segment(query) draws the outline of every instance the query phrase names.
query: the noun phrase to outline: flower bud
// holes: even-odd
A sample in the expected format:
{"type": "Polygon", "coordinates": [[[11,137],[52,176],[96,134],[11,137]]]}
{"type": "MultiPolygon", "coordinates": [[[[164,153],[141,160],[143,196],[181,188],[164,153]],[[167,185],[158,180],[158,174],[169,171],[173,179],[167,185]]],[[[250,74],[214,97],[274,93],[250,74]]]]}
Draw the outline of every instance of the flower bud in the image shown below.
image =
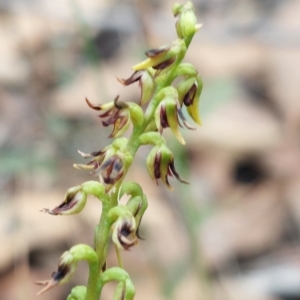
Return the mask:
{"type": "Polygon", "coordinates": [[[197,19],[195,15],[195,11],[193,5],[189,0],[186,4],[182,5],[180,5],[176,3],[173,7],[173,13],[175,17],[179,15],[179,17],[176,23],[176,29],[178,38],[191,40],[191,39],[195,33],[199,30],[200,26],[201,25],[197,24],[197,19]]]}
{"type": "Polygon", "coordinates": [[[160,146],[155,146],[150,152],[147,158],[146,163],[148,172],[151,178],[158,183],[158,179],[161,179],[164,184],[170,189],[172,189],[169,183],[168,176],[174,176],[178,180],[183,183],[188,183],[182,179],[178,173],[175,168],[174,161],[174,157],[172,152],[164,145],[160,146]]]}
{"type": "Polygon", "coordinates": [[[172,45],[165,45],[159,48],[150,50],[145,53],[148,58],[144,61],[134,66],[133,65],[133,70],[143,70],[148,68],[151,67],[157,70],[162,70],[166,68],[176,61],[177,57],[179,53],[186,50],[186,48],[185,43],[181,40],[177,40],[172,43],[172,45]]]}
{"type": "Polygon", "coordinates": [[[140,105],[143,105],[147,103],[152,97],[155,91],[156,87],[156,83],[153,76],[152,75],[149,71],[150,70],[142,70],[138,71],[135,71],[130,78],[123,80],[125,79],[118,79],[122,84],[126,86],[138,81],[141,88],[141,92],[140,105]]]}
{"type": "Polygon", "coordinates": [[[71,215],[76,214],[81,212],[85,206],[87,199],[87,194],[82,190],[82,186],[77,186],[69,189],[66,193],[65,198],[62,204],[51,210],[47,209],[43,209],[43,212],[46,212],[52,215],[71,215]]]}

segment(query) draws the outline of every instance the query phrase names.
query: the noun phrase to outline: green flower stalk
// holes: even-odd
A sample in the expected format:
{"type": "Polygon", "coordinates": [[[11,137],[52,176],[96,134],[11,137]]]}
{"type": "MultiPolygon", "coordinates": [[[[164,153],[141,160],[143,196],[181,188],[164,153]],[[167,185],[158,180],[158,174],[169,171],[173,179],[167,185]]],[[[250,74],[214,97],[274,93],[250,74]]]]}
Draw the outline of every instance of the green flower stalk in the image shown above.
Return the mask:
{"type": "Polygon", "coordinates": [[[152,145],[153,147],[146,160],[146,166],[150,176],[157,184],[160,179],[169,189],[173,189],[168,179],[173,177],[182,183],[187,183],[179,174],[176,169],[174,156],[163,136],[164,130],[169,128],[181,144],[186,144],[179,128],[196,129],[189,125],[185,116],[185,111],[197,125],[201,124],[199,113],[199,101],[202,89],[202,81],[195,67],[191,64],[182,61],[195,33],[199,30],[200,26],[197,21],[192,3],[188,1],[185,5],[174,4],[173,13],[178,18],[176,24],[177,39],[171,43],[146,52],[146,60],[133,66],[134,73],[128,79],[117,79],[121,84],[125,86],[138,82],[141,92],[139,103],[121,101],[119,94],[113,101],[103,104],[94,104],[86,98],[86,103],[90,108],[99,112],[104,127],[112,126],[112,131],[109,137],[113,139],[112,143],[103,149],[87,153],[78,151],[82,157],[90,161],[86,164],[74,164],[75,168],[89,171],[90,175],[97,176],[100,181],[89,181],[68,189],[63,202],[53,209],[41,210],[52,215],[72,215],[80,213],[84,209],[89,195],[92,195],[102,203],[102,210],[99,222],[96,227],[93,247],[81,244],[76,245],[62,255],[57,268],[49,280],[36,282],[45,287],[37,294],[41,294],[56,286],[68,282],[76,270],[79,261],[86,260],[89,266],[89,275],[86,286],[76,286],[72,290],[66,300],[99,300],[105,284],[111,281],[118,281],[113,300],[133,300],[135,293],[135,288],[129,275],[123,268],[121,251],[129,250],[136,245],[141,238],[139,232],[143,216],[148,206],[147,198],[139,184],[135,182],[124,182],[127,173],[139,148],[144,145],[152,145]],[[114,244],[119,266],[113,268],[107,260],[108,247],[111,239],[114,244]],[[120,204],[120,200],[124,195],[128,195],[129,199],[126,204],[120,204]],[[131,124],[133,129],[128,138],[122,137],[129,129],[131,124]]]}

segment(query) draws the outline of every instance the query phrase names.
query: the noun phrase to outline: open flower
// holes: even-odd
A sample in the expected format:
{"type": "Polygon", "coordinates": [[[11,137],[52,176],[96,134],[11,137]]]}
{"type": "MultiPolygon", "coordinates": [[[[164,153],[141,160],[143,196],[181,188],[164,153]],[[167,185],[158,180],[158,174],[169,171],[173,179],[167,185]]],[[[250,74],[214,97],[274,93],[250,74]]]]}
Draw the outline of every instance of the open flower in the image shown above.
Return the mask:
{"type": "Polygon", "coordinates": [[[109,185],[113,185],[118,181],[125,175],[124,164],[122,156],[118,155],[113,155],[104,162],[100,167],[100,172],[103,179],[105,183],[109,185]]]}
{"type": "Polygon", "coordinates": [[[105,160],[114,155],[115,155],[116,151],[111,145],[106,147],[103,150],[97,151],[90,153],[85,153],[81,151],[78,150],[78,152],[82,157],[87,158],[93,158],[91,161],[86,164],[76,164],[72,165],[77,169],[84,170],[91,170],[90,174],[98,174],[101,166],[105,160]]]}
{"type": "MultiPolygon", "coordinates": [[[[90,267],[96,264],[97,266],[98,259],[94,249],[87,245],[83,244],[79,244],[74,246],[68,251],[64,252],[60,259],[57,271],[52,273],[51,279],[43,281],[38,281],[34,283],[45,286],[41,291],[39,291],[37,295],[39,295],[58,285],[66,283],[70,280],[72,276],[75,272],[79,261],[83,260],[87,261],[90,267]]],[[[80,288],[76,290],[79,295],[79,293],[83,295],[85,294],[85,289],[80,288]]]]}
{"type": "Polygon", "coordinates": [[[77,262],[74,258],[74,257],[70,251],[66,251],[61,257],[58,267],[57,271],[52,273],[51,278],[51,279],[43,281],[39,281],[35,282],[36,284],[45,286],[42,290],[37,293],[37,295],[40,295],[45,292],[51,289],[57,285],[63,284],[69,281],[76,270],[77,266],[77,262]]]}
{"type": "Polygon", "coordinates": [[[114,223],[113,228],[112,239],[115,244],[119,249],[123,249],[128,250],[137,243],[136,230],[136,223],[134,218],[131,214],[127,216],[123,216],[118,218],[116,222],[114,223]]]}
{"type": "Polygon", "coordinates": [[[48,213],[52,215],[71,215],[76,214],[82,211],[85,206],[87,199],[87,194],[82,190],[82,186],[77,186],[69,189],[66,193],[63,203],[53,209],[44,209],[41,211],[48,213]]]}
{"type": "Polygon", "coordinates": [[[101,105],[95,105],[90,102],[86,97],[86,101],[88,106],[95,110],[102,111],[106,111],[98,116],[101,118],[106,120],[102,121],[103,126],[108,127],[106,126],[112,125],[114,126],[113,130],[109,137],[114,138],[121,136],[129,127],[130,123],[130,113],[127,105],[123,102],[119,101],[119,96],[117,96],[114,101],[101,105]]]}
{"type": "Polygon", "coordinates": [[[181,120],[185,127],[189,129],[196,129],[189,125],[182,112],[179,102],[173,97],[167,97],[160,102],[160,103],[156,109],[155,114],[155,122],[158,130],[161,134],[164,128],[170,127],[170,128],[179,141],[183,144],[186,144],[179,130],[179,127],[183,127],[179,120],[181,120]]]}
{"type": "Polygon", "coordinates": [[[161,179],[164,184],[170,189],[173,189],[169,183],[168,176],[174,177],[178,180],[183,183],[188,183],[180,177],[178,173],[175,168],[174,159],[173,153],[164,145],[159,146],[155,146],[150,152],[147,158],[146,163],[149,175],[154,180],[158,183],[158,179],[161,179]]]}
{"type": "Polygon", "coordinates": [[[148,50],[145,54],[148,58],[142,62],[134,66],[133,65],[133,70],[137,71],[139,70],[143,70],[148,68],[151,67],[156,70],[162,70],[168,67],[173,64],[176,60],[178,56],[178,55],[181,51],[185,51],[186,49],[185,42],[180,39],[179,39],[175,41],[170,45],[165,45],[155,49],[148,50]]]}
{"type": "Polygon", "coordinates": [[[100,151],[89,153],[85,153],[78,151],[80,155],[86,158],[94,158],[87,164],[74,164],[73,166],[78,169],[83,170],[91,170],[90,174],[94,174],[100,176],[101,181],[103,181],[106,185],[105,191],[108,191],[118,182],[122,180],[126,173],[126,165],[130,164],[132,160],[132,156],[124,151],[127,143],[127,138],[120,138],[115,140],[112,144],[100,151]]]}
{"type": "Polygon", "coordinates": [[[126,86],[138,81],[141,88],[141,94],[140,105],[143,105],[149,101],[152,97],[155,91],[156,87],[156,83],[153,76],[152,75],[148,70],[139,70],[141,71],[136,71],[127,79],[118,79],[119,82],[126,86]]]}
{"type": "Polygon", "coordinates": [[[203,85],[201,78],[198,76],[194,77],[192,77],[184,80],[178,84],[177,88],[178,94],[178,98],[180,105],[185,105],[187,109],[187,111],[190,116],[197,124],[201,125],[201,121],[199,115],[199,103],[203,85]]]}
{"type": "MultiPolygon", "coordinates": [[[[93,170],[91,174],[99,175],[101,179],[106,185],[106,191],[108,191],[118,182],[125,176],[125,168],[124,157],[121,153],[110,155],[110,152],[102,152],[86,165],[74,164],[74,167],[78,169],[89,170],[93,170]]],[[[83,154],[82,151],[78,153],[83,154]]],[[[86,158],[86,154],[85,155],[86,158]]]]}

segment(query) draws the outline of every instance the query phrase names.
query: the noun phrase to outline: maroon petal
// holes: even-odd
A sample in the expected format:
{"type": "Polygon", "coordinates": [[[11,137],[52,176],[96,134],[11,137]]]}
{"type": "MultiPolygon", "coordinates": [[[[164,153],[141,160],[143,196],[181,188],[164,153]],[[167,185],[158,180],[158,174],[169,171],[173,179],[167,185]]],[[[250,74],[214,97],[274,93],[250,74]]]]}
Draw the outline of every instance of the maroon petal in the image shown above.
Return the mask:
{"type": "Polygon", "coordinates": [[[166,128],[170,127],[169,126],[169,124],[167,119],[166,108],[164,105],[161,105],[160,115],[160,119],[161,129],[166,128]]]}
{"type": "Polygon", "coordinates": [[[181,178],[177,171],[176,171],[174,163],[174,160],[171,160],[169,164],[169,171],[170,169],[173,175],[174,175],[177,180],[183,183],[189,184],[188,182],[181,178]]]}
{"type": "Polygon", "coordinates": [[[159,179],[161,177],[161,173],[160,168],[162,156],[161,151],[158,151],[155,156],[154,165],[154,175],[156,179],[159,179]]]}
{"type": "Polygon", "coordinates": [[[170,48],[170,47],[168,44],[167,46],[163,46],[159,48],[153,49],[151,49],[145,52],[145,54],[148,58],[152,58],[157,56],[168,51],[170,48]]]}
{"type": "Polygon", "coordinates": [[[197,91],[197,85],[194,83],[190,89],[184,97],[183,99],[183,103],[187,106],[188,106],[192,105],[197,91]]]}
{"type": "MultiPolygon", "coordinates": [[[[181,109],[182,108],[178,108],[177,112],[179,117],[183,123],[186,128],[192,130],[196,130],[196,128],[190,125],[187,121],[181,109]]],[[[178,122],[181,127],[183,126],[180,123],[180,122],[178,122]]],[[[177,120],[179,121],[179,119],[177,120]]]]}
{"type": "Polygon", "coordinates": [[[173,62],[174,64],[175,58],[171,58],[171,59],[165,61],[155,66],[152,67],[156,70],[162,70],[166,68],[172,64],[173,62]]]}
{"type": "Polygon", "coordinates": [[[90,102],[87,98],[85,98],[87,105],[91,108],[95,110],[99,110],[97,111],[101,110],[101,106],[99,105],[95,105],[90,102]]]}
{"type": "Polygon", "coordinates": [[[131,84],[137,81],[139,81],[143,73],[142,71],[136,71],[127,79],[123,79],[117,78],[118,81],[122,84],[126,86],[131,84]]]}

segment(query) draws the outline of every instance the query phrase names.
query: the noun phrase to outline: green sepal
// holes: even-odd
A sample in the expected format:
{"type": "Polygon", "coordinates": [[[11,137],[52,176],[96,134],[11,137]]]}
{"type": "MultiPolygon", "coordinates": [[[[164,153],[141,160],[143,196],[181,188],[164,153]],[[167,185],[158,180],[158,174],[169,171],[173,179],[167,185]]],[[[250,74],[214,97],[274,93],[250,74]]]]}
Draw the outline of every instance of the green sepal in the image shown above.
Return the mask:
{"type": "Polygon", "coordinates": [[[199,114],[199,110],[200,96],[202,91],[203,85],[202,78],[199,76],[196,77],[197,85],[198,85],[196,94],[193,102],[191,105],[187,106],[187,111],[190,116],[195,122],[196,123],[200,125],[202,124],[199,114]]]}
{"type": "Polygon", "coordinates": [[[179,109],[180,109],[179,103],[173,98],[169,97],[163,100],[166,110],[167,119],[169,126],[173,133],[179,141],[180,143],[185,144],[185,142],[179,130],[178,110],[179,109]]]}
{"type": "Polygon", "coordinates": [[[169,170],[169,166],[170,162],[173,158],[173,154],[170,149],[166,146],[163,146],[160,148],[161,154],[160,171],[161,179],[166,186],[171,190],[173,190],[173,189],[169,183],[168,180],[169,170]]]}
{"type": "Polygon", "coordinates": [[[119,282],[116,288],[113,298],[113,300],[120,300],[124,299],[123,296],[125,294],[125,290],[126,288],[124,283],[123,282],[119,282]]]}
{"type": "Polygon", "coordinates": [[[85,286],[76,286],[72,288],[71,292],[68,296],[66,300],[85,300],[86,296],[86,290],[87,290],[85,286]]]}
{"type": "Polygon", "coordinates": [[[103,184],[97,181],[88,181],[82,184],[82,186],[83,191],[84,191],[88,194],[92,195],[96,197],[100,200],[102,201],[104,200],[108,201],[108,198],[105,192],[105,188],[103,184]]]}
{"type": "Polygon", "coordinates": [[[160,146],[158,145],[164,144],[166,143],[165,139],[157,132],[145,132],[147,133],[143,133],[139,138],[140,144],[143,145],[155,145],[160,146]]]}
{"type": "Polygon", "coordinates": [[[156,126],[156,123],[154,118],[153,117],[150,121],[150,122],[145,129],[144,133],[145,132],[146,133],[151,132],[155,131],[154,132],[158,130],[156,126]]]}
{"type": "Polygon", "coordinates": [[[138,70],[142,70],[146,69],[150,67],[156,68],[160,65],[164,63],[166,63],[166,67],[167,67],[173,62],[177,59],[177,57],[181,52],[186,51],[186,46],[184,41],[180,39],[176,39],[171,45],[165,45],[159,48],[150,50],[145,53],[148,57],[148,58],[142,62],[133,66],[132,69],[137,71],[138,70]]]}
{"type": "Polygon", "coordinates": [[[163,88],[157,93],[156,98],[159,102],[165,98],[168,97],[172,97],[176,99],[178,97],[178,93],[176,89],[172,86],[168,86],[163,88]]]}
{"type": "MultiPolygon", "coordinates": [[[[122,152],[123,151],[124,151],[127,145],[128,141],[128,139],[124,137],[121,137],[116,139],[112,142],[111,146],[109,146],[106,148],[110,147],[114,148],[115,151],[119,151],[118,150],[122,152]]],[[[115,154],[114,152],[113,154],[115,154]]]]}
{"type": "Polygon", "coordinates": [[[186,79],[185,79],[180,82],[176,87],[176,88],[178,92],[178,100],[181,106],[183,105],[183,102],[184,98],[189,91],[192,87],[194,85],[198,86],[197,85],[197,81],[196,78],[192,78],[194,77],[186,79]]]}
{"type": "Polygon", "coordinates": [[[130,118],[132,122],[133,126],[142,126],[142,125],[144,121],[144,113],[142,109],[138,104],[131,102],[129,104],[128,102],[128,107],[130,115],[130,118]]]}
{"type": "Polygon", "coordinates": [[[84,244],[78,244],[74,246],[69,250],[70,253],[73,257],[76,262],[83,260],[87,261],[91,266],[95,264],[97,264],[98,259],[96,253],[94,249],[88,245],[84,244]]]}
{"type": "Polygon", "coordinates": [[[121,300],[133,300],[135,295],[135,289],[133,284],[128,273],[125,270],[118,267],[112,267],[101,274],[100,279],[100,283],[102,288],[107,283],[111,281],[117,281],[123,283],[123,284],[125,288],[124,298],[121,300]]]}
{"type": "Polygon", "coordinates": [[[159,146],[156,146],[152,148],[146,159],[146,162],[147,170],[151,179],[156,181],[157,183],[157,175],[156,177],[155,172],[156,168],[155,170],[156,165],[155,163],[157,155],[158,152],[160,148],[159,146]]]}
{"type": "Polygon", "coordinates": [[[140,105],[142,106],[148,102],[150,101],[156,90],[156,83],[154,78],[149,69],[145,70],[142,75],[140,81],[141,90],[141,94],[140,105]]]}
{"type": "Polygon", "coordinates": [[[174,73],[174,79],[180,76],[190,77],[194,77],[198,75],[198,71],[197,70],[192,64],[183,62],[179,64],[174,73]]]}
{"type": "Polygon", "coordinates": [[[129,220],[132,216],[132,214],[130,210],[124,205],[119,205],[110,209],[107,215],[108,222],[110,225],[110,226],[114,223],[120,218],[129,218],[129,220]]]}
{"type": "Polygon", "coordinates": [[[120,199],[123,195],[127,194],[133,197],[137,196],[141,196],[143,195],[143,191],[141,187],[138,183],[134,182],[126,182],[121,186],[120,191],[120,199]]]}

